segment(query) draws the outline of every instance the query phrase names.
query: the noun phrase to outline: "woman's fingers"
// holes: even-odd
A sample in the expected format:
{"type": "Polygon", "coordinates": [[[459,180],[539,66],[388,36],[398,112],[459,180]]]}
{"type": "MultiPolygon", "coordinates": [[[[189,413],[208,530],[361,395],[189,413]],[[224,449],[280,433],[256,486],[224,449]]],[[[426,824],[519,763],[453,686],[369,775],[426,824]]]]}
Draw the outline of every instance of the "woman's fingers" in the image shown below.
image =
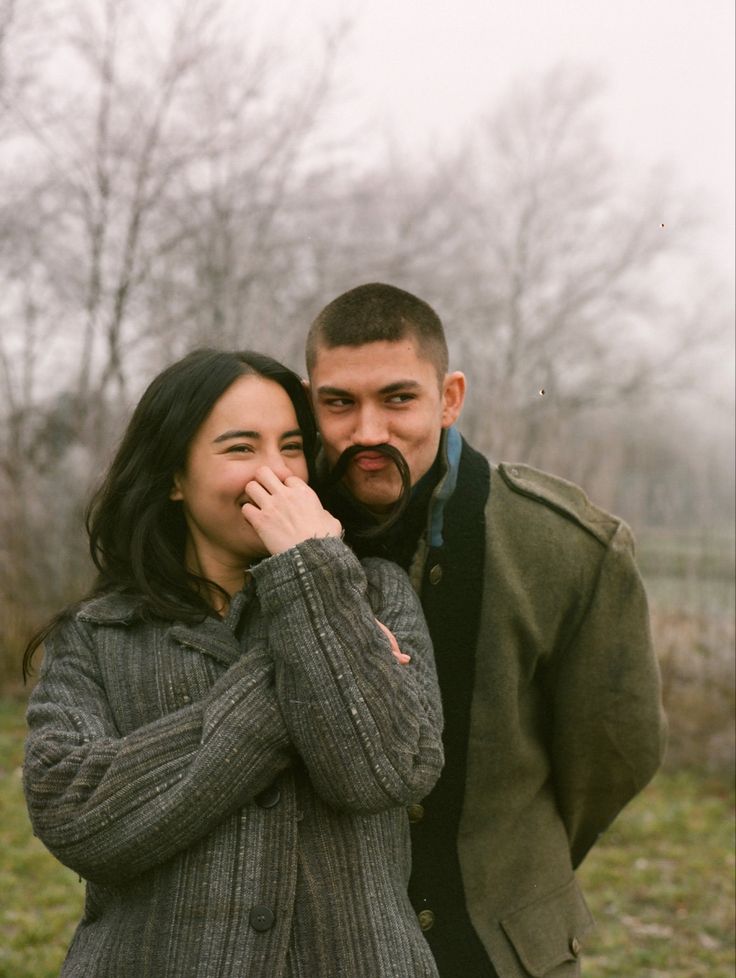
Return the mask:
{"type": "Polygon", "coordinates": [[[242,511],[245,518],[256,530],[270,553],[275,554],[313,537],[341,536],[342,525],[324,509],[316,494],[303,480],[290,474],[282,478],[270,468],[262,467],[255,472],[255,477],[244,486],[249,501],[243,505],[242,511]]]}
{"type": "Polygon", "coordinates": [[[260,500],[264,500],[269,496],[277,494],[280,490],[284,488],[284,482],[271,468],[263,466],[256,471],[253,477],[245,486],[245,490],[250,499],[256,503],[260,500]]]}
{"type": "Polygon", "coordinates": [[[376,618],[376,623],[386,636],[388,639],[391,646],[392,653],[399,663],[403,665],[407,664],[411,661],[411,657],[400,650],[396,638],[390,629],[379,620],[376,618]]]}
{"type": "Polygon", "coordinates": [[[257,470],[253,477],[245,486],[245,491],[251,501],[257,505],[267,500],[269,496],[276,496],[285,489],[300,491],[306,490],[312,496],[313,491],[304,480],[297,476],[290,474],[281,479],[272,468],[264,466],[257,470]]]}

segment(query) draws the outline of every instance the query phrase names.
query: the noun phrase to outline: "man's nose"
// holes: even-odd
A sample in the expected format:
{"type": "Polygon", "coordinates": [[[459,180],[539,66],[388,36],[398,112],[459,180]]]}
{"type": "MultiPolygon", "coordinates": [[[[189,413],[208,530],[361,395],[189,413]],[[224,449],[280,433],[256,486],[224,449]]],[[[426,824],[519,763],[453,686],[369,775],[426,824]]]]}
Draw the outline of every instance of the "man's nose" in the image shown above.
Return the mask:
{"type": "Polygon", "coordinates": [[[378,408],[371,406],[363,406],[359,412],[353,434],[353,444],[376,445],[387,443],[389,439],[388,427],[383,412],[378,408]]]}

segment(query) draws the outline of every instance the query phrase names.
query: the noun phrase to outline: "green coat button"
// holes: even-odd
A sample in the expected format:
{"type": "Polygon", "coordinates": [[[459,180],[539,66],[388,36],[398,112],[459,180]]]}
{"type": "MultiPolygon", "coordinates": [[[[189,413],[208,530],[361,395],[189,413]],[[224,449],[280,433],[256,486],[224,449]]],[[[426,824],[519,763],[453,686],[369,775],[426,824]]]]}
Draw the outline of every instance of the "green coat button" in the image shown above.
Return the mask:
{"type": "Polygon", "coordinates": [[[409,823],[414,824],[421,822],[424,817],[425,810],[421,804],[411,804],[407,810],[409,823]]]}
{"type": "Polygon", "coordinates": [[[435,919],[434,911],[427,909],[419,912],[418,919],[419,924],[422,931],[428,931],[434,925],[435,919]]]}
{"type": "Polygon", "coordinates": [[[441,581],[443,572],[441,565],[437,564],[430,569],[429,574],[429,580],[432,585],[437,585],[441,581]]]}
{"type": "Polygon", "coordinates": [[[580,954],[581,950],[581,946],[580,942],[577,937],[573,937],[570,942],[570,950],[572,954],[577,958],[580,954]]]}

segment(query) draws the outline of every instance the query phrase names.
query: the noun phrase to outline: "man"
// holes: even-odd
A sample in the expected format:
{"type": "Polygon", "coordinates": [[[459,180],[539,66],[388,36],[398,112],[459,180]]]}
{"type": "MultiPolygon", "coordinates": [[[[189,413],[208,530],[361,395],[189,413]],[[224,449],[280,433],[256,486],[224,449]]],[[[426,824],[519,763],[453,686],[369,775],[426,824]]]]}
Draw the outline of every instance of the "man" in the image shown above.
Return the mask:
{"type": "Polygon", "coordinates": [[[425,302],[393,286],[369,283],[331,301],[312,324],[307,343],[307,365],[326,461],[332,467],[347,448],[357,446],[331,504],[357,550],[391,557],[406,568],[420,594],[434,643],[445,714],[445,771],[431,796],[409,809],[414,861],[410,895],[443,978],[568,978],[578,974],[581,943],[594,925],[572,872],[619,811],[651,779],[661,760],[664,736],[657,665],[651,648],[646,599],[634,562],[631,535],[624,523],[594,507],[576,486],[522,465],[490,465],[455,430],[465,395],[465,376],[448,370],[446,341],[439,318],[425,302]],[[397,468],[381,451],[385,444],[401,451],[408,465],[412,489],[408,507],[377,541],[360,537],[361,529],[387,521],[402,488],[397,468]]]}

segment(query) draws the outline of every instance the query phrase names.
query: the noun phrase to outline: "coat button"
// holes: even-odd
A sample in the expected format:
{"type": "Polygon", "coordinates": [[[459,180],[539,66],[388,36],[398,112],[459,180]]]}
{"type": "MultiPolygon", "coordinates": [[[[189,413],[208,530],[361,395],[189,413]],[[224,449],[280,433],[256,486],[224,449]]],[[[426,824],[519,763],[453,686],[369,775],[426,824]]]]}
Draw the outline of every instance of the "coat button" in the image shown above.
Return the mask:
{"type": "Polygon", "coordinates": [[[419,912],[418,916],[418,920],[421,930],[425,932],[431,929],[435,921],[435,916],[434,912],[428,909],[426,909],[419,912]]]}
{"type": "Polygon", "coordinates": [[[265,808],[269,808],[273,807],[279,803],[281,796],[280,790],[276,784],[272,784],[254,797],[255,803],[260,807],[265,808]]]}
{"type": "Polygon", "coordinates": [[[273,925],[275,918],[273,913],[270,908],[264,905],[257,905],[250,910],[249,921],[254,930],[261,932],[269,930],[273,925]]]}
{"type": "Polygon", "coordinates": [[[410,824],[417,824],[423,820],[425,812],[424,807],[420,804],[412,804],[407,809],[408,817],[410,824]]]}
{"type": "Polygon", "coordinates": [[[577,937],[573,937],[570,941],[570,950],[572,954],[577,958],[580,954],[582,949],[581,944],[577,937]]]}
{"type": "Polygon", "coordinates": [[[429,578],[431,585],[437,585],[441,581],[443,572],[440,564],[436,564],[430,569],[429,574],[429,578]]]}

